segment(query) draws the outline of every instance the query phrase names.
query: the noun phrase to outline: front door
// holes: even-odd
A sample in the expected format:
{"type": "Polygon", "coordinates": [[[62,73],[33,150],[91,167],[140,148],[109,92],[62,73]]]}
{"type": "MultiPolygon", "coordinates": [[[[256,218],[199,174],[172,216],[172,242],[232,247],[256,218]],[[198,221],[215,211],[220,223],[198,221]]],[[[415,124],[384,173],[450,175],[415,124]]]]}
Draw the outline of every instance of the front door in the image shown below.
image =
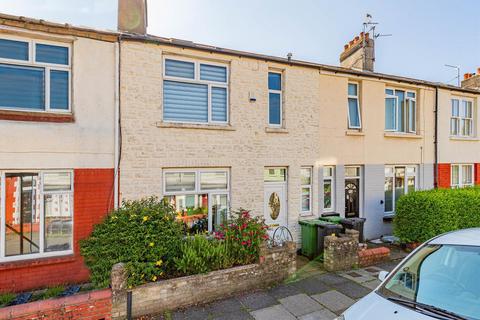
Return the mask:
{"type": "Polygon", "coordinates": [[[265,182],[264,189],[264,216],[266,225],[269,226],[269,235],[272,236],[274,231],[278,227],[283,226],[287,227],[287,212],[286,189],[286,182],[265,182]]]}
{"type": "Polygon", "coordinates": [[[354,217],[359,217],[359,200],[360,188],[359,179],[346,179],[345,182],[345,217],[349,218],[354,217]]]}

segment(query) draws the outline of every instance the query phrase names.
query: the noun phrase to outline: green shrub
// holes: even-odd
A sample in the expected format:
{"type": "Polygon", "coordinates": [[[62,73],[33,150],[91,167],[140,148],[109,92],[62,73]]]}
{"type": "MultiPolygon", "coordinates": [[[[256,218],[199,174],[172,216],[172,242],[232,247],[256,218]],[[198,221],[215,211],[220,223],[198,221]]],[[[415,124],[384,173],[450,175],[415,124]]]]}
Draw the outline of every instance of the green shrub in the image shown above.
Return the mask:
{"type": "Polygon", "coordinates": [[[232,267],[234,259],[232,257],[228,242],[226,241],[214,239],[210,239],[203,235],[198,234],[194,236],[187,238],[181,246],[181,253],[180,257],[174,259],[177,270],[184,275],[189,275],[208,272],[232,267]]]}
{"type": "Polygon", "coordinates": [[[141,200],[124,202],[121,207],[108,215],[101,224],[96,225],[90,237],[81,242],[81,253],[91,271],[91,279],[96,287],[105,287],[109,285],[111,268],[115,264],[119,262],[125,263],[128,274],[128,284],[132,286],[172,275],[175,271],[174,259],[179,253],[183,237],[183,228],[181,223],[175,219],[175,210],[165,202],[154,197],[150,197],[141,200]]]}
{"type": "Polygon", "coordinates": [[[424,242],[437,235],[447,232],[455,230],[480,226],[480,188],[476,187],[475,188],[453,189],[441,189],[415,192],[407,194],[399,199],[396,206],[396,214],[393,221],[394,235],[398,237],[403,243],[418,242],[424,242]]]}
{"type": "Polygon", "coordinates": [[[240,265],[253,263],[258,260],[260,251],[260,246],[268,237],[266,229],[268,228],[265,224],[263,218],[251,216],[249,211],[241,208],[236,211],[231,212],[231,217],[226,224],[220,225],[220,230],[215,233],[215,237],[218,239],[228,241],[232,255],[235,260],[235,263],[240,265]]]}

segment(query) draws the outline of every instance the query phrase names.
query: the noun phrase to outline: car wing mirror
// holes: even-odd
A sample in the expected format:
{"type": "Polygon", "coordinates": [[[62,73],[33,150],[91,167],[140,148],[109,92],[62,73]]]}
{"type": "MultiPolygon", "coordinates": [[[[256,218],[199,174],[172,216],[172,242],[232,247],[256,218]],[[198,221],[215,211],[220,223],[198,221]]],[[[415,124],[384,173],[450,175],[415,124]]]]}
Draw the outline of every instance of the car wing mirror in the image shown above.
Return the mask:
{"type": "Polygon", "coordinates": [[[389,273],[390,272],[384,271],[380,271],[378,275],[378,279],[383,282],[387,277],[389,273]]]}

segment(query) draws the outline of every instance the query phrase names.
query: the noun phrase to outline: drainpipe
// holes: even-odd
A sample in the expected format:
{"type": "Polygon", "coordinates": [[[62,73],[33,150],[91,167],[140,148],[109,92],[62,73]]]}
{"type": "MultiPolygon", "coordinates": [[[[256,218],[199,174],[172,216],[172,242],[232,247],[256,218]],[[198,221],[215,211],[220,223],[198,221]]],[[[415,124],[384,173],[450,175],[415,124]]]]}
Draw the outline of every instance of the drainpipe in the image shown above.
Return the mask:
{"type": "Polygon", "coordinates": [[[439,181],[438,182],[439,177],[438,166],[438,110],[439,112],[438,103],[438,86],[436,86],[435,89],[435,105],[434,114],[435,118],[434,129],[434,188],[437,189],[439,181]]]}
{"type": "Polygon", "coordinates": [[[115,45],[115,94],[114,92],[115,97],[114,126],[114,208],[117,209],[119,201],[119,176],[120,154],[120,39],[120,35],[115,45]]]}

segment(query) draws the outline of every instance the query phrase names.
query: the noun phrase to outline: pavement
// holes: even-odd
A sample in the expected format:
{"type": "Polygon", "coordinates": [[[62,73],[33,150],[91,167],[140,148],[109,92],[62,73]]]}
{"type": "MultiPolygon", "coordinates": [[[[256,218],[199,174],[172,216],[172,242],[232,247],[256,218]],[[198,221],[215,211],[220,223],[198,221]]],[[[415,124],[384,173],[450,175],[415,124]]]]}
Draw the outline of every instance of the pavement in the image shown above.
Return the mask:
{"type": "Polygon", "coordinates": [[[375,266],[336,273],[328,273],[324,271],[320,262],[300,259],[297,264],[298,271],[294,277],[281,284],[271,288],[248,293],[217,301],[207,305],[197,306],[163,315],[154,316],[150,319],[197,320],[221,320],[226,319],[235,320],[332,320],[354,303],[372,291],[381,282],[376,278],[381,270],[391,271],[398,262],[388,262],[375,266]]]}

